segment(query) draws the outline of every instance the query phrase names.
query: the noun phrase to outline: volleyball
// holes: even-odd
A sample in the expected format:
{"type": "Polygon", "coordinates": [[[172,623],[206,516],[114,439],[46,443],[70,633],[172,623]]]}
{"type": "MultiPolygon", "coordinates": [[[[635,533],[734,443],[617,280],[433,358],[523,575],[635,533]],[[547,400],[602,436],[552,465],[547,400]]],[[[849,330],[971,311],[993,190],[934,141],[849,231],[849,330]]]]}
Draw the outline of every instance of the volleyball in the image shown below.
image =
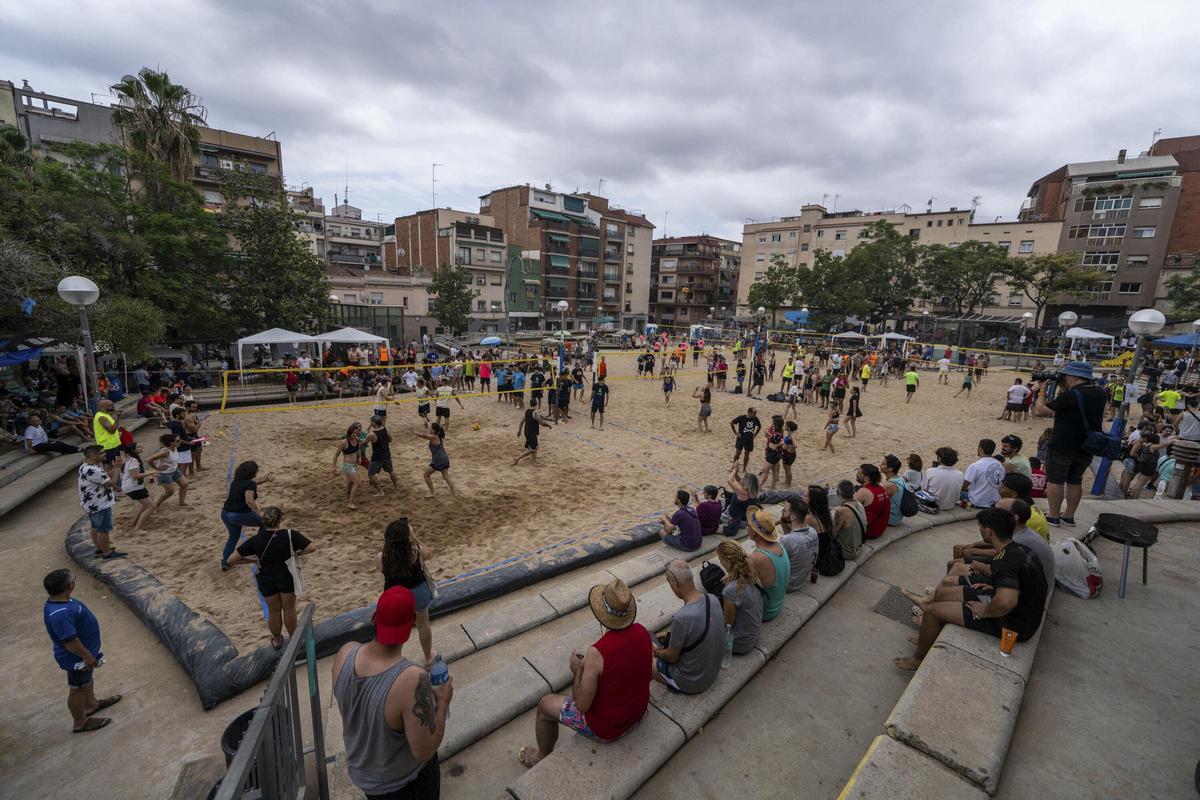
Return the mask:
{"type": "Polygon", "coordinates": [[[480,430],[480,424],[478,423],[473,423],[472,426],[472,430],[476,431],[480,430]]]}

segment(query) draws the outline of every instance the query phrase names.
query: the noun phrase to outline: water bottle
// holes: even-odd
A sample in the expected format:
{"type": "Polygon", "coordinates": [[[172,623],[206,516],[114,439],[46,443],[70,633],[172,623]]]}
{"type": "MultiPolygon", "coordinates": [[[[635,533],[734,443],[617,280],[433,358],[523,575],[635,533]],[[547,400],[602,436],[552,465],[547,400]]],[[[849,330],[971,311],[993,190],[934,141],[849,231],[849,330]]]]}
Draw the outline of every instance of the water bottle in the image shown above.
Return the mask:
{"type": "Polygon", "coordinates": [[[728,668],[732,666],[733,646],[734,639],[732,626],[727,624],[725,627],[724,640],[724,648],[721,666],[723,668],[728,668]]]}
{"type": "MultiPolygon", "coordinates": [[[[433,663],[429,669],[430,683],[435,687],[445,684],[450,679],[448,667],[440,653],[435,656],[433,663]]],[[[446,714],[446,719],[450,718],[448,708],[446,714]]]]}
{"type": "MultiPolygon", "coordinates": [[[[88,669],[85,662],[79,661],[74,665],[73,669],[76,671],[81,671],[88,669]]],[[[106,664],[106,658],[102,655],[97,661],[96,666],[97,668],[106,664]]]]}

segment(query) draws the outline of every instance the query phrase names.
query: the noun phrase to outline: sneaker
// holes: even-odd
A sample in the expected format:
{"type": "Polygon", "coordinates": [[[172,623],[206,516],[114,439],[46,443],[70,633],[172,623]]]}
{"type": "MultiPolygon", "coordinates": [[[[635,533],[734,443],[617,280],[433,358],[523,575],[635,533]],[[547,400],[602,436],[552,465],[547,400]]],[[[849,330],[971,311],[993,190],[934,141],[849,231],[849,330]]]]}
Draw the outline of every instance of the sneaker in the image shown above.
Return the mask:
{"type": "Polygon", "coordinates": [[[225,562],[221,563],[221,570],[222,572],[226,572],[230,570],[231,566],[225,562]]]}
{"type": "Polygon", "coordinates": [[[1060,517],[1055,517],[1047,516],[1046,521],[1049,526],[1060,527],[1060,517]]]}
{"type": "Polygon", "coordinates": [[[1076,523],[1073,517],[1061,516],[1061,523],[1066,526],[1075,527],[1076,523]]]}

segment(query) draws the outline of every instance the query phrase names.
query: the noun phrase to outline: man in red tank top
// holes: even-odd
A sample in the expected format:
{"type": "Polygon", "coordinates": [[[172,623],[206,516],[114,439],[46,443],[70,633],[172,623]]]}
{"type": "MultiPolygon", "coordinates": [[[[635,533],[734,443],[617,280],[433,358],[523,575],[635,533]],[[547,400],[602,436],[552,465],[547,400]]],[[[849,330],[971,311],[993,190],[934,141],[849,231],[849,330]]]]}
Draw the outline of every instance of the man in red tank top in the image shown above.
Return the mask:
{"type": "Polygon", "coordinates": [[[868,539],[878,538],[886,529],[890,512],[890,498],[886,490],[882,485],[882,473],[876,465],[865,463],[860,465],[856,478],[861,487],[854,493],[854,499],[860,502],[865,509],[867,524],[864,536],[868,539]]]}
{"type": "Polygon", "coordinates": [[[643,718],[648,706],[652,656],[651,638],[647,630],[636,622],[636,600],[624,582],[615,580],[609,584],[593,586],[589,593],[589,607],[607,632],[583,653],[576,652],[571,655],[569,665],[574,678],[570,695],[547,693],[539,701],[535,723],[536,746],[523,746],[518,754],[520,762],[530,768],[554,750],[561,724],[585,736],[603,742],[615,741],[631,729],[643,718]]]}

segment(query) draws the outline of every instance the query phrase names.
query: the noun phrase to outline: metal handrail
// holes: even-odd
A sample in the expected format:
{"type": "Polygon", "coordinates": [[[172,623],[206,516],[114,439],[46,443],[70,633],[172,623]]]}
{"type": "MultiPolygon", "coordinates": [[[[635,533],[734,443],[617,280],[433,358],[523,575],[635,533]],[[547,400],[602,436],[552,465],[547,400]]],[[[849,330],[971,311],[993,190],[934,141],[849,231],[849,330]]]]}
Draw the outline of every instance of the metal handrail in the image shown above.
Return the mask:
{"type": "Polygon", "coordinates": [[[247,730],[215,796],[216,800],[300,800],[305,797],[306,783],[304,757],[307,751],[303,744],[296,677],[297,657],[302,642],[309,692],[314,752],[320,800],[329,800],[329,791],[312,619],[316,604],[308,603],[301,613],[298,623],[299,635],[293,635],[285,647],[247,730]]]}

